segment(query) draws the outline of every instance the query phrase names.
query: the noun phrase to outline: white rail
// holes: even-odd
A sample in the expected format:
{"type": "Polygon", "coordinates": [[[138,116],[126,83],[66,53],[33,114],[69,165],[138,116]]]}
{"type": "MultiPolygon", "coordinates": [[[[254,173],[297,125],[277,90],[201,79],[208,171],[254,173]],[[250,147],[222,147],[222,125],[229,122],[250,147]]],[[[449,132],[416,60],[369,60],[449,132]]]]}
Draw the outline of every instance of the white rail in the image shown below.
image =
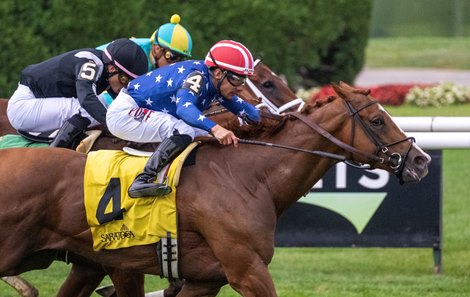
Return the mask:
{"type": "Polygon", "coordinates": [[[392,117],[397,123],[404,131],[425,132],[470,132],[470,117],[446,117],[437,116],[433,117],[392,117]]]}
{"type": "Polygon", "coordinates": [[[392,117],[405,132],[409,136],[415,137],[417,144],[424,149],[461,149],[470,148],[470,117],[441,117],[435,116],[437,117],[392,117]]]}

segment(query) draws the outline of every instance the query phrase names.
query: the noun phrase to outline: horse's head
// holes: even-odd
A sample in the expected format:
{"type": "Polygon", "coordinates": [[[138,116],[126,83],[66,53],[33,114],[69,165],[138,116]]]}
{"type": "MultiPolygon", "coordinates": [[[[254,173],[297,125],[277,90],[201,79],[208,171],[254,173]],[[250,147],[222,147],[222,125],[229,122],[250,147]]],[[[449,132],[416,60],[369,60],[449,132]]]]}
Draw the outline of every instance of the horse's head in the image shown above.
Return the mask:
{"type": "Polygon", "coordinates": [[[401,183],[417,182],[428,174],[428,164],[432,158],[416,145],[414,138],[406,136],[403,130],[394,122],[389,113],[373,98],[369,95],[370,91],[355,89],[341,81],[339,85],[333,84],[334,90],[341,99],[333,100],[335,104],[326,104],[330,107],[321,113],[322,122],[321,126],[325,128],[345,144],[342,149],[348,151],[347,158],[354,163],[369,164],[375,168],[383,169],[393,173],[399,178],[401,183]]]}
{"type": "Polygon", "coordinates": [[[416,145],[414,138],[406,136],[404,132],[393,120],[390,115],[375,99],[370,96],[370,90],[361,90],[355,89],[345,83],[340,82],[340,85],[333,85],[336,93],[342,98],[349,117],[349,131],[344,130],[344,132],[349,134],[349,143],[361,151],[365,152],[376,157],[372,158],[367,156],[358,156],[354,160],[365,163],[369,163],[375,167],[384,169],[397,175],[401,183],[414,182],[421,180],[428,172],[428,164],[432,158],[416,145]]]}
{"type": "Polygon", "coordinates": [[[255,62],[254,75],[248,79],[245,87],[240,94],[240,97],[244,99],[248,102],[256,106],[262,107],[266,107],[270,112],[278,114],[290,110],[295,110],[300,111],[304,104],[304,101],[296,96],[294,92],[290,89],[285,81],[274,73],[269,67],[257,59],[255,62]]]}
{"type": "MultiPolygon", "coordinates": [[[[305,104],[303,100],[296,97],[295,93],[289,88],[287,84],[268,67],[259,60],[255,61],[254,75],[247,80],[245,85],[241,87],[238,96],[242,98],[247,102],[260,108],[268,109],[271,113],[278,114],[290,110],[295,110],[300,111],[305,104]]],[[[231,130],[239,128],[239,119],[231,113],[226,113],[227,111],[218,101],[213,101],[209,109],[204,112],[205,116],[209,116],[220,125],[231,130]]]]}

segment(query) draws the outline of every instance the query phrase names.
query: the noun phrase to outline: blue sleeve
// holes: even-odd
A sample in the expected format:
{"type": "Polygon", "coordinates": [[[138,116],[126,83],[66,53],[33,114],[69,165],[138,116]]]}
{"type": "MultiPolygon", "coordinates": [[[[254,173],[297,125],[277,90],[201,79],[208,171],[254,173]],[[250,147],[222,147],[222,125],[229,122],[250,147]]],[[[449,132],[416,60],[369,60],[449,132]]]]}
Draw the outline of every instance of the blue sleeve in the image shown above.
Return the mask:
{"type": "Polygon", "coordinates": [[[216,124],[216,123],[209,119],[205,117],[196,105],[199,97],[189,90],[184,88],[178,90],[176,95],[179,100],[176,105],[176,113],[180,119],[189,125],[195,127],[205,130],[209,132],[216,124]]]}
{"type": "Polygon", "coordinates": [[[238,116],[246,120],[247,119],[250,121],[259,122],[260,120],[260,114],[258,109],[249,103],[248,103],[239,97],[235,96],[230,100],[225,99],[221,101],[221,104],[233,113],[238,116]]]}

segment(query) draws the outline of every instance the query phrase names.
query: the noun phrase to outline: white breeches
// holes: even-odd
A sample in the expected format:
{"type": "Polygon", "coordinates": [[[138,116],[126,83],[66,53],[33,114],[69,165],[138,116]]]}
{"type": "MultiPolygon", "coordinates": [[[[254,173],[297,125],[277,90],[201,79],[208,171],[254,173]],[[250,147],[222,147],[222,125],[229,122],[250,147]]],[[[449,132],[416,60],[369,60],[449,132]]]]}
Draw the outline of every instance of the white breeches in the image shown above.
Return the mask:
{"type": "Polygon", "coordinates": [[[132,97],[122,90],[108,108],[106,120],[109,131],[115,136],[128,141],[139,142],[160,142],[164,139],[173,135],[176,130],[181,134],[189,135],[193,139],[198,136],[208,135],[207,131],[190,126],[183,121],[167,113],[147,109],[139,107],[132,97]]]}
{"type": "Polygon", "coordinates": [[[81,106],[76,98],[66,98],[62,97],[48,98],[36,98],[32,92],[27,86],[19,84],[17,89],[9,100],[7,108],[7,116],[12,126],[17,130],[21,130],[31,132],[46,132],[58,129],[63,125],[66,120],[77,114],[89,119],[91,122],[90,126],[98,125],[99,123],[86,112],[81,106]]]}

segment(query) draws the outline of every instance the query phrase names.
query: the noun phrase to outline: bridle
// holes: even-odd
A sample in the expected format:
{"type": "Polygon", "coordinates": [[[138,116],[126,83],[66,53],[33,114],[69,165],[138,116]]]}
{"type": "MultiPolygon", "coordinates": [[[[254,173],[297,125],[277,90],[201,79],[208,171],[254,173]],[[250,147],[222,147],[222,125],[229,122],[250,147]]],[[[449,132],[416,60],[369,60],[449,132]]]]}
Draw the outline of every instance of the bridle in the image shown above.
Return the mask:
{"type": "MultiPolygon", "coordinates": [[[[305,104],[304,100],[298,97],[289,102],[286,103],[278,107],[266,97],[252,81],[248,77],[246,80],[246,84],[251,90],[260,101],[262,102],[256,105],[257,108],[266,107],[271,113],[276,114],[280,114],[296,106],[298,106],[296,110],[297,112],[301,111],[305,104]]],[[[211,112],[203,114],[206,116],[212,116],[229,111],[225,108],[221,108],[211,112]]],[[[261,59],[256,59],[254,62],[254,67],[261,62],[261,59]]]]}
{"type": "MultiPolygon", "coordinates": [[[[248,78],[246,82],[248,86],[257,97],[261,99],[261,103],[255,106],[258,108],[262,107],[266,107],[270,112],[276,114],[280,114],[285,111],[298,105],[296,112],[300,112],[305,104],[304,100],[298,97],[287,103],[282,105],[283,106],[278,107],[269,100],[256,86],[252,81],[248,78]]],[[[262,61],[260,59],[256,59],[254,63],[254,67],[262,61]]]]}
{"type": "MultiPolygon", "coordinates": [[[[359,113],[370,106],[379,103],[374,100],[367,103],[363,106],[355,110],[351,103],[349,101],[343,100],[347,107],[350,117],[352,117],[351,140],[351,147],[354,143],[355,133],[355,126],[356,122],[360,124],[364,133],[365,133],[370,140],[376,147],[375,156],[379,157],[379,154],[384,154],[387,158],[385,159],[381,158],[381,163],[389,166],[399,178],[401,184],[403,183],[402,179],[402,175],[406,161],[412,148],[412,144],[416,141],[414,137],[407,137],[401,140],[391,143],[387,144],[383,144],[376,133],[372,131],[368,125],[367,126],[361,117],[360,117],[359,113]],[[389,148],[405,141],[409,141],[410,145],[406,152],[404,156],[403,156],[398,153],[391,153],[389,148]]],[[[350,153],[350,159],[354,162],[352,153],[350,153]]],[[[375,164],[371,163],[372,167],[375,164]]]]}
{"type": "Polygon", "coordinates": [[[399,178],[400,184],[404,183],[402,176],[405,164],[412,146],[415,141],[414,137],[407,137],[401,140],[388,144],[382,144],[377,134],[370,129],[359,115],[359,112],[366,109],[371,106],[378,103],[377,101],[371,101],[356,110],[349,101],[343,100],[345,103],[352,121],[351,136],[350,144],[345,143],[334,136],[305,115],[297,112],[290,112],[285,114],[285,116],[295,117],[324,137],[349,153],[349,158],[341,155],[319,151],[314,151],[287,146],[250,140],[240,139],[240,143],[252,144],[269,146],[304,152],[334,159],[341,161],[353,167],[363,169],[374,169],[376,164],[379,163],[391,168],[395,175],[399,178]],[[376,150],[374,154],[364,152],[354,147],[355,127],[357,121],[361,126],[364,132],[370,140],[376,146],[376,150]],[[397,153],[391,153],[389,148],[405,141],[410,141],[410,145],[404,156],[397,153]],[[363,157],[368,160],[365,164],[354,161],[354,155],[363,157]]]}

